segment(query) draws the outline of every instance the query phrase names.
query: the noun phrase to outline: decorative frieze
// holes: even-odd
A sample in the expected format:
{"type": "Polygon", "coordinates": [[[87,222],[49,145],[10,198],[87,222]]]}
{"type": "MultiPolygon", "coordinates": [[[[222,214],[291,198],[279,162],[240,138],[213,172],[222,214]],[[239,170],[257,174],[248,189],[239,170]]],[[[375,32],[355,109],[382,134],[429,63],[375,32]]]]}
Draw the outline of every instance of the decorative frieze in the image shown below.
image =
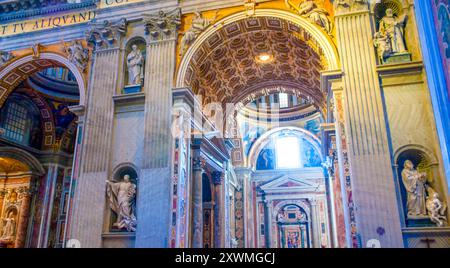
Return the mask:
{"type": "Polygon", "coordinates": [[[337,0],[335,3],[336,13],[351,12],[356,11],[367,10],[368,8],[368,1],[366,0],[337,0]]]}
{"type": "Polygon", "coordinates": [[[181,24],[181,9],[177,8],[169,12],[160,11],[156,14],[143,14],[143,18],[145,23],[145,29],[146,33],[150,36],[151,41],[160,41],[170,39],[175,39],[177,31],[181,24]]]}
{"type": "Polygon", "coordinates": [[[88,43],[92,44],[96,50],[106,49],[118,47],[120,39],[126,33],[127,27],[127,21],[124,17],[118,21],[114,22],[107,20],[100,23],[95,22],[88,24],[92,27],[86,34],[86,39],[88,43]]]}

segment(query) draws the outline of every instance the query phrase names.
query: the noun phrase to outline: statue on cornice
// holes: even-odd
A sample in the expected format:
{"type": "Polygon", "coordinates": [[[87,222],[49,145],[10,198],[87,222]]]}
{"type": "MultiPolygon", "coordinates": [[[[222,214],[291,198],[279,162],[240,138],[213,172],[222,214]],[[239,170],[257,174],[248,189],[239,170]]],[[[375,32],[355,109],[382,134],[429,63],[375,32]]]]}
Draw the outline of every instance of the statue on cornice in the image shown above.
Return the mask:
{"type": "Polygon", "coordinates": [[[426,173],[422,172],[418,172],[414,167],[413,163],[409,160],[404,161],[404,168],[401,173],[402,181],[407,193],[407,217],[412,219],[427,216],[426,205],[426,184],[427,180],[426,177],[426,173]]]}
{"type": "Polygon", "coordinates": [[[136,218],[133,205],[135,201],[136,191],[136,185],[130,181],[130,175],[125,175],[122,181],[118,182],[106,181],[107,185],[107,194],[109,201],[109,205],[111,209],[115,212],[117,216],[117,221],[112,225],[120,229],[125,229],[130,232],[136,231],[136,218]]]}
{"type": "Polygon", "coordinates": [[[142,81],[143,73],[144,58],[141,51],[137,46],[138,45],[134,44],[132,46],[132,50],[127,56],[128,78],[128,85],[141,85],[142,81]]]}
{"type": "Polygon", "coordinates": [[[192,21],[192,25],[190,29],[185,32],[181,40],[181,45],[179,54],[180,56],[184,54],[186,50],[193,42],[205,29],[209,27],[211,23],[215,21],[217,17],[217,11],[214,18],[212,19],[207,19],[202,16],[200,12],[196,11],[195,13],[194,11],[194,16],[195,16],[192,21]]]}
{"type": "Polygon", "coordinates": [[[83,47],[81,41],[79,41],[75,40],[71,42],[69,46],[66,46],[64,42],[64,49],[66,53],[68,56],[69,61],[76,65],[81,71],[85,70],[87,66],[89,54],[89,50],[88,49],[83,47]]]}
{"type": "Polygon", "coordinates": [[[380,62],[384,62],[388,58],[395,55],[401,55],[407,53],[404,37],[404,30],[406,22],[407,17],[408,16],[404,15],[399,18],[395,18],[393,10],[389,7],[386,11],[386,15],[379,21],[380,26],[374,37],[374,44],[377,49],[378,57],[380,60],[380,62]]]}
{"type": "Polygon", "coordinates": [[[406,52],[406,48],[404,40],[404,29],[406,22],[407,17],[408,16],[404,15],[397,19],[393,15],[393,10],[389,8],[386,11],[386,15],[380,20],[380,24],[379,31],[390,40],[391,45],[392,53],[401,53],[406,52]]]}
{"type": "Polygon", "coordinates": [[[285,0],[286,5],[291,8],[297,11],[299,15],[306,18],[313,23],[314,23],[321,27],[326,33],[331,34],[332,32],[332,24],[328,16],[329,14],[327,10],[323,8],[317,6],[313,0],[306,0],[302,2],[297,6],[293,4],[291,0],[285,0]]]}
{"type": "Polygon", "coordinates": [[[3,51],[0,51],[0,67],[1,67],[5,64],[10,60],[14,57],[13,56],[10,52],[3,51]]]}

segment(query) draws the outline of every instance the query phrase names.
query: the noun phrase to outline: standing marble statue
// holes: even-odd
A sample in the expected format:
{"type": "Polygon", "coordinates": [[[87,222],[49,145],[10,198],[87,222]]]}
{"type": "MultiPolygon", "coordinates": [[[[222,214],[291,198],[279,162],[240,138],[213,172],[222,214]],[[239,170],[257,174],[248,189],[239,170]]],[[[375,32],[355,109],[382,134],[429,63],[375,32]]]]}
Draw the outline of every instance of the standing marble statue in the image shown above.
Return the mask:
{"type": "Polygon", "coordinates": [[[107,194],[109,201],[109,205],[112,210],[117,214],[117,221],[112,225],[121,229],[125,228],[129,231],[136,231],[136,217],[135,217],[133,205],[135,201],[136,191],[136,185],[131,182],[129,175],[125,175],[123,181],[119,182],[106,181],[107,183],[107,194]]]}
{"type": "Polygon", "coordinates": [[[15,223],[14,212],[10,211],[5,219],[1,219],[2,226],[0,236],[0,241],[8,242],[12,242],[14,240],[15,236],[16,222],[15,223]]]}
{"type": "Polygon", "coordinates": [[[413,163],[409,160],[404,161],[404,168],[401,174],[402,178],[403,184],[407,192],[407,218],[425,217],[427,216],[426,205],[426,173],[419,172],[414,168],[413,163]]]}
{"type": "Polygon", "coordinates": [[[132,46],[132,51],[128,54],[127,58],[128,76],[128,85],[140,85],[142,81],[143,73],[143,69],[144,59],[142,53],[135,43],[132,46]]]}
{"type": "Polygon", "coordinates": [[[394,14],[392,9],[388,8],[385,13],[385,16],[380,20],[379,25],[379,32],[381,36],[387,38],[389,45],[391,54],[407,52],[404,40],[404,29],[406,22],[407,17],[404,15],[399,18],[394,18],[394,14]]]}

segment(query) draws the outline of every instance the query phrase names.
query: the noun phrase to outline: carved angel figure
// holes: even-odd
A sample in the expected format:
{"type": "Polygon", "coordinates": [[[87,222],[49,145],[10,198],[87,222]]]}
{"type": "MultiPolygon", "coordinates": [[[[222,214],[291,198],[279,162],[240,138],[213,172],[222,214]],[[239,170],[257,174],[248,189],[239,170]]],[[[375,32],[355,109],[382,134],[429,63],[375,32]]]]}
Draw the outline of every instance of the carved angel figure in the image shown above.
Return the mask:
{"type": "Polygon", "coordinates": [[[117,221],[112,225],[121,229],[126,228],[128,232],[132,232],[136,231],[136,219],[133,209],[134,211],[133,205],[135,201],[136,191],[136,185],[130,181],[130,176],[125,174],[123,181],[119,182],[106,181],[107,183],[107,195],[109,199],[109,205],[112,210],[117,214],[117,221]]]}
{"type": "Polygon", "coordinates": [[[215,17],[212,19],[207,19],[203,17],[200,13],[196,11],[194,14],[195,17],[193,19],[191,28],[185,32],[181,40],[181,43],[180,56],[183,55],[186,50],[188,46],[190,46],[197,37],[207,28],[208,28],[211,23],[216,20],[217,16],[217,11],[215,17]]]}
{"type": "Polygon", "coordinates": [[[297,8],[290,0],[285,0],[286,5],[291,8],[297,11],[298,14],[306,18],[311,22],[316,24],[325,30],[330,35],[332,31],[332,24],[328,17],[329,14],[328,11],[323,8],[318,7],[313,0],[306,0],[300,3],[297,8]]]}
{"type": "Polygon", "coordinates": [[[376,32],[374,36],[374,45],[377,50],[377,53],[379,60],[380,63],[384,62],[385,58],[388,57],[391,51],[390,43],[387,37],[383,36],[380,32],[376,32]]]}
{"type": "Polygon", "coordinates": [[[77,41],[75,40],[74,42],[73,40],[69,46],[65,46],[65,51],[68,56],[69,61],[76,65],[77,67],[83,71],[84,71],[87,65],[89,53],[89,51],[87,48],[83,48],[81,41],[77,41]]]}
{"type": "Polygon", "coordinates": [[[445,215],[446,208],[447,208],[446,204],[439,200],[439,194],[430,187],[428,187],[428,195],[426,203],[426,206],[430,220],[435,223],[440,227],[444,226],[447,219],[445,215]]]}

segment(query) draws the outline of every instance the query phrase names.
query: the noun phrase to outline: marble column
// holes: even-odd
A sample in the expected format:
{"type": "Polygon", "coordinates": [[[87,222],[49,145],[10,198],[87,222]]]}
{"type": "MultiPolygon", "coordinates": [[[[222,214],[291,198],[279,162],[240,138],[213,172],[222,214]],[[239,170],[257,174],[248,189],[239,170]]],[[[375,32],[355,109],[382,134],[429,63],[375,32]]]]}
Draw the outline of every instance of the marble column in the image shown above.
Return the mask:
{"type": "Polygon", "coordinates": [[[122,74],[123,62],[122,63],[123,53],[120,47],[126,30],[126,21],[119,19],[115,21],[107,21],[94,23],[87,34],[87,40],[93,47],[92,63],[87,95],[88,96],[82,144],[81,159],[77,181],[72,190],[74,194],[68,232],[67,239],[77,239],[82,247],[101,247],[102,243],[101,236],[103,231],[106,181],[109,177],[111,157],[112,132],[114,120],[114,109],[113,96],[120,92],[122,85],[118,84],[119,78],[122,74]]]}
{"type": "Polygon", "coordinates": [[[342,94],[335,94],[335,103],[342,112],[343,116],[337,126],[339,139],[344,138],[346,144],[341,144],[341,149],[345,148],[346,152],[345,157],[344,180],[347,193],[347,218],[352,218],[348,221],[352,232],[350,247],[364,247],[367,241],[374,238],[380,239],[382,247],[403,247],[402,235],[393,174],[389,144],[389,131],[387,127],[380,86],[376,68],[377,64],[372,39],[374,32],[374,27],[369,8],[369,4],[364,1],[356,1],[349,6],[337,6],[335,18],[337,42],[341,57],[342,73],[342,94]],[[386,232],[381,238],[377,233],[378,226],[384,228],[386,232]]]}
{"type": "Polygon", "coordinates": [[[2,216],[2,212],[4,200],[6,194],[6,190],[2,189],[0,191],[0,217],[2,216]]]}
{"type": "Polygon", "coordinates": [[[224,195],[223,186],[224,186],[223,181],[224,172],[213,171],[212,175],[214,186],[215,195],[214,202],[214,248],[224,248],[224,222],[225,216],[223,212],[225,208],[224,199],[223,200],[224,195]]]}
{"type": "Polygon", "coordinates": [[[310,217],[310,221],[311,235],[312,235],[311,239],[312,243],[310,246],[313,248],[320,248],[320,238],[321,230],[320,225],[320,220],[318,208],[318,204],[317,200],[310,200],[311,208],[310,217]]]}
{"type": "Polygon", "coordinates": [[[80,170],[81,158],[83,135],[84,131],[85,111],[85,107],[80,105],[69,107],[70,111],[77,116],[77,129],[74,150],[73,155],[72,173],[71,175],[69,192],[67,204],[67,212],[65,222],[65,227],[62,247],[66,247],[67,237],[70,237],[70,229],[72,221],[74,200],[73,198],[73,194],[76,188],[77,182],[78,177],[79,179],[80,170]]]}
{"type": "Polygon", "coordinates": [[[271,248],[272,240],[272,201],[266,200],[264,200],[264,216],[265,224],[264,222],[265,230],[265,243],[266,243],[265,247],[267,248],[271,248]]]}
{"type": "Polygon", "coordinates": [[[27,228],[30,216],[30,200],[31,196],[30,192],[28,188],[21,188],[20,191],[21,202],[20,209],[20,214],[17,225],[17,229],[15,243],[15,248],[23,248],[25,245],[27,234],[27,228]]]}
{"type": "Polygon", "coordinates": [[[199,149],[194,150],[193,165],[193,176],[192,199],[192,248],[203,248],[203,209],[202,177],[204,171],[202,167],[202,161],[200,155],[199,149]]]}
{"type": "Polygon", "coordinates": [[[48,237],[50,226],[51,215],[54,197],[56,183],[58,171],[58,164],[50,164],[46,167],[47,171],[44,185],[42,185],[44,193],[44,200],[42,200],[41,212],[41,219],[39,223],[38,243],[37,248],[46,248],[47,246],[48,237]]]}
{"type": "Polygon", "coordinates": [[[176,208],[172,207],[172,215],[171,221],[172,225],[171,236],[171,247],[182,248],[189,247],[189,242],[191,233],[189,229],[190,227],[191,194],[190,194],[192,178],[191,174],[191,156],[190,152],[191,134],[191,116],[193,108],[188,104],[192,102],[190,91],[187,87],[182,89],[175,89],[173,95],[173,114],[172,125],[173,143],[173,150],[178,153],[173,155],[174,161],[172,165],[172,171],[173,177],[172,188],[176,186],[176,191],[172,195],[172,204],[176,204],[176,208]]]}
{"type": "Polygon", "coordinates": [[[252,196],[253,196],[252,190],[251,177],[252,171],[248,168],[236,168],[235,171],[237,178],[238,176],[238,181],[242,182],[243,189],[242,190],[243,200],[244,214],[243,218],[244,222],[244,247],[251,248],[255,246],[253,242],[255,238],[253,231],[254,226],[253,225],[253,200],[252,196]]]}
{"type": "Polygon", "coordinates": [[[144,21],[148,33],[147,38],[146,60],[144,84],[143,90],[145,95],[144,126],[144,157],[139,184],[140,194],[137,203],[139,217],[136,235],[136,247],[168,247],[170,237],[169,230],[171,214],[171,176],[172,142],[170,129],[172,116],[172,99],[171,101],[176,61],[176,47],[178,23],[180,17],[179,10],[177,14],[172,14],[170,20],[163,24],[156,23],[155,18],[162,15],[161,20],[167,20],[165,12],[144,15],[144,21]]]}

